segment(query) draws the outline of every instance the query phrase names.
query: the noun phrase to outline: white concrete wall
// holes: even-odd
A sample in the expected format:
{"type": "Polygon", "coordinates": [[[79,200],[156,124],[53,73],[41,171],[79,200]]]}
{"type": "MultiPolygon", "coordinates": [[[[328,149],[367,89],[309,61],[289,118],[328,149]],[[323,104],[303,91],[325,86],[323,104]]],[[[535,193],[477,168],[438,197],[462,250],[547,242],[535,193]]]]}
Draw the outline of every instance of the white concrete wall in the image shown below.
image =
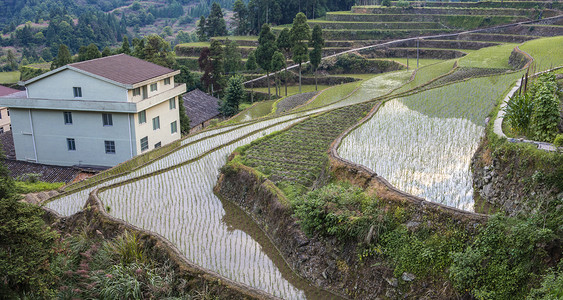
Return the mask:
{"type": "Polygon", "coordinates": [[[135,116],[136,147],[138,155],[142,152],[141,149],[140,140],[144,137],[148,137],[148,142],[149,148],[143,152],[154,149],[156,143],[161,142],[162,146],[181,138],[179,118],[179,109],[178,96],[172,98],[175,102],[175,109],[169,109],[169,101],[165,101],[146,110],[146,123],[140,124],[139,123],[138,113],[135,116]],[[153,130],[153,126],[152,119],[158,116],[160,117],[160,129],[156,130],[153,130]],[[171,123],[176,121],[177,127],[177,132],[173,134],[171,132],[171,123]]]}
{"type": "MultiPolygon", "coordinates": [[[[163,92],[174,88],[174,76],[170,76],[170,84],[166,85],[164,83],[164,79],[156,82],[157,84],[157,91],[150,92],[150,84],[155,82],[152,82],[146,85],[147,90],[148,94],[148,97],[152,97],[163,92]]],[[[141,94],[136,96],[133,96],[133,89],[128,90],[128,98],[130,102],[138,102],[143,100],[142,95],[142,87],[139,89],[141,90],[141,94]]]]}
{"type": "Polygon", "coordinates": [[[128,93],[126,89],[90,76],[69,69],[67,69],[34,82],[26,86],[29,98],[57,99],[78,100],[113,101],[121,101],[126,102],[128,93]],[[74,98],[73,87],[81,87],[82,91],[82,98],[74,98]]]}
{"type": "Polygon", "coordinates": [[[31,119],[29,110],[21,109],[11,109],[14,131],[13,131],[17,160],[34,160],[36,154],[38,163],[67,166],[80,164],[85,165],[112,166],[129,159],[137,154],[135,146],[135,128],[132,114],[112,113],[113,126],[103,126],[102,112],[86,112],[72,111],[73,124],[65,126],[63,111],[39,110],[31,110],[31,119]],[[115,141],[116,154],[106,154],[104,140],[115,141]],[[69,151],[67,147],[67,138],[75,138],[76,151],[69,151]]]}

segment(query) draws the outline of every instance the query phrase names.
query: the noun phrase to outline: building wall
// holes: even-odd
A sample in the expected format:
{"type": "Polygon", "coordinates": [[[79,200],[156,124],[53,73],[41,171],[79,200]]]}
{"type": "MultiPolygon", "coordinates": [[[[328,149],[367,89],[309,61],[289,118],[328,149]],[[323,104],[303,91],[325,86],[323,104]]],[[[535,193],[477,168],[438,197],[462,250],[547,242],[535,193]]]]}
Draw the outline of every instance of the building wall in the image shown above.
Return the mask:
{"type": "Polygon", "coordinates": [[[27,86],[28,98],[58,99],[79,100],[109,101],[121,101],[126,102],[128,93],[126,89],[90,76],[68,69],[67,69],[60,72],[31,83],[27,86]],[[74,98],[73,87],[81,87],[82,93],[82,98],[74,98]]]}
{"type": "Polygon", "coordinates": [[[112,166],[129,159],[137,154],[135,143],[135,127],[133,122],[134,118],[132,114],[112,113],[113,126],[103,126],[102,119],[102,113],[72,111],[72,124],[66,125],[64,121],[63,111],[41,110],[32,110],[12,108],[11,113],[13,125],[13,135],[17,159],[34,161],[37,154],[37,162],[47,164],[67,166],[79,164],[83,165],[112,166]],[[105,154],[105,141],[115,141],[115,154],[105,154]],[[76,151],[69,151],[67,147],[67,138],[75,138],[76,151]]]}
{"type": "MultiPolygon", "coordinates": [[[[174,88],[175,85],[174,80],[174,76],[167,77],[170,79],[170,84],[164,84],[165,79],[159,80],[157,82],[157,89],[156,91],[152,91],[150,90],[150,86],[152,82],[146,85],[147,90],[148,94],[148,97],[152,97],[167,90],[174,88]]],[[[141,91],[141,95],[133,96],[133,89],[129,89],[127,95],[130,102],[138,102],[143,100],[143,96],[141,91]]],[[[140,87],[140,88],[142,92],[142,87],[140,87]]]]}
{"type": "Polygon", "coordinates": [[[3,132],[9,131],[10,129],[10,117],[8,111],[9,110],[5,107],[0,107],[0,133],[3,132]]]}
{"type": "Polygon", "coordinates": [[[160,141],[162,146],[181,138],[180,128],[178,98],[181,96],[170,98],[174,100],[175,105],[175,109],[170,109],[170,105],[169,101],[165,101],[159,104],[145,110],[146,116],[146,122],[139,125],[139,114],[135,115],[136,148],[138,153],[148,151],[154,149],[156,144],[160,141]],[[144,137],[148,137],[148,143],[149,147],[146,151],[141,151],[141,139],[144,137]],[[160,129],[154,130],[153,127],[153,118],[158,116],[160,120],[160,129]],[[171,123],[175,121],[177,125],[177,130],[173,135],[171,132],[171,123]]]}

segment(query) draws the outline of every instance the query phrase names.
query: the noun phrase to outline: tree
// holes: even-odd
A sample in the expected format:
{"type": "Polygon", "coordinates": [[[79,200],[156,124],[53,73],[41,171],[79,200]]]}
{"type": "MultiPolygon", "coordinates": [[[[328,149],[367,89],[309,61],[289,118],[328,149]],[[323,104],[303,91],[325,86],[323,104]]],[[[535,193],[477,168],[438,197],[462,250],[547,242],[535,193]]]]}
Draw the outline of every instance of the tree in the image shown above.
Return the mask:
{"type": "Polygon", "coordinates": [[[275,41],[275,35],[271,32],[269,24],[263,24],[258,40],[259,45],[258,46],[255,53],[257,62],[260,67],[267,72],[267,77],[268,91],[269,97],[271,100],[270,82],[269,78],[269,74],[271,70],[272,64],[272,58],[274,53],[277,49],[275,41]]]}
{"type": "Polygon", "coordinates": [[[190,130],[190,120],[186,113],[186,109],[185,109],[183,101],[183,97],[179,97],[179,102],[180,126],[180,130],[182,135],[188,134],[190,130]]]}
{"type": "Polygon", "coordinates": [[[134,38],[132,42],[133,46],[134,46],[133,55],[134,56],[141,59],[144,59],[144,53],[145,43],[145,39],[142,39],[134,38]]]}
{"type": "Polygon", "coordinates": [[[110,48],[106,46],[103,50],[101,54],[102,54],[102,58],[103,57],[111,56],[112,54],[112,52],[110,48]]]}
{"type": "MultiPolygon", "coordinates": [[[[0,294],[7,299],[18,298],[24,293],[32,293],[38,298],[52,298],[49,286],[55,279],[50,267],[50,262],[54,252],[54,243],[58,235],[47,227],[41,217],[43,212],[39,207],[20,202],[12,181],[5,166],[0,163],[0,283],[0,294]]],[[[0,155],[0,161],[3,161],[3,155],[0,155]]]]}
{"type": "Polygon", "coordinates": [[[199,69],[203,72],[203,74],[200,79],[205,89],[209,94],[212,83],[213,85],[212,79],[213,65],[211,59],[210,48],[206,47],[201,50],[199,59],[198,60],[199,69]]]}
{"type": "Polygon", "coordinates": [[[302,91],[301,84],[301,75],[302,63],[308,61],[308,48],[307,43],[311,38],[310,28],[309,28],[305,14],[299,12],[294,19],[290,34],[292,45],[293,61],[299,64],[299,93],[303,92],[302,91]]]}
{"type": "Polygon", "coordinates": [[[159,36],[154,34],[144,38],[146,42],[143,49],[143,59],[148,61],[165,67],[172,68],[175,63],[175,60],[171,51],[170,50],[170,44],[159,36]]]}
{"type": "Polygon", "coordinates": [[[256,71],[256,70],[258,67],[256,61],[255,51],[251,51],[248,55],[247,60],[245,67],[246,70],[249,71],[256,71]]]}
{"type": "MultiPolygon", "coordinates": [[[[276,41],[276,42],[278,49],[282,51],[286,58],[290,56],[290,54],[292,46],[290,34],[290,30],[288,28],[284,28],[281,32],[276,41]]],[[[287,90],[288,82],[287,78],[288,74],[287,69],[287,61],[285,64],[285,96],[287,96],[287,90]]]]}
{"type": "Polygon", "coordinates": [[[102,57],[102,55],[98,48],[95,44],[92,43],[87,46],[86,55],[86,60],[89,60],[98,58],[102,57]]]}
{"type": "Polygon", "coordinates": [[[244,80],[242,76],[238,75],[234,75],[229,79],[228,84],[223,102],[221,104],[221,113],[225,116],[232,116],[238,112],[239,103],[244,99],[244,93],[245,93],[243,85],[244,80]]]}
{"type": "Polygon", "coordinates": [[[124,34],[122,45],[119,52],[122,53],[129,55],[131,55],[131,51],[130,46],[128,39],[129,38],[125,35],[124,34]]]}
{"type": "Polygon", "coordinates": [[[223,15],[220,5],[216,2],[213,2],[210,14],[207,19],[206,26],[206,32],[208,37],[222,36],[226,36],[227,34],[226,24],[223,15]]]}
{"type": "Polygon", "coordinates": [[[200,42],[205,41],[207,41],[206,24],[206,20],[204,16],[202,15],[197,25],[196,33],[200,42]]]}
{"type": "Polygon", "coordinates": [[[13,71],[17,70],[17,63],[16,58],[12,50],[8,50],[7,55],[7,63],[11,71],[13,71]]]}
{"type": "Polygon", "coordinates": [[[63,66],[68,64],[72,62],[72,58],[69,50],[67,46],[63,44],[62,43],[59,47],[58,53],[51,65],[51,69],[55,69],[63,66]]]}
{"type": "Polygon", "coordinates": [[[209,49],[210,51],[210,55],[212,66],[212,95],[214,90],[219,90],[223,88],[224,84],[223,75],[225,71],[224,62],[224,54],[221,42],[214,40],[211,44],[209,49]]]}
{"type": "Polygon", "coordinates": [[[285,57],[281,52],[277,51],[273,54],[272,61],[272,66],[271,68],[273,72],[277,72],[275,74],[276,92],[276,96],[279,96],[280,92],[279,91],[279,71],[286,67],[285,57]]]}
{"type": "Polygon", "coordinates": [[[234,13],[232,18],[234,21],[236,25],[235,34],[238,35],[245,35],[247,31],[247,19],[248,11],[246,6],[242,0],[236,0],[233,6],[233,11],[234,13]]]}
{"type": "Polygon", "coordinates": [[[242,64],[242,59],[240,51],[236,42],[232,41],[227,38],[225,45],[225,55],[224,53],[225,60],[224,69],[226,74],[236,73],[236,72],[240,71],[242,64]]]}
{"type": "Polygon", "coordinates": [[[322,30],[320,26],[316,24],[313,29],[312,36],[310,44],[313,48],[310,55],[310,63],[313,68],[315,77],[315,87],[318,91],[317,78],[317,70],[322,58],[322,50],[325,42],[322,36],[322,30]]]}
{"type": "Polygon", "coordinates": [[[185,83],[186,85],[187,92],[191,91],[199,87],[196,76],[194,76],[192,72],[189,70],[187,66],[183,65],[179,67],[180,71],[179,75],[175,76],[175,82],[180,83],[185,83]]]}

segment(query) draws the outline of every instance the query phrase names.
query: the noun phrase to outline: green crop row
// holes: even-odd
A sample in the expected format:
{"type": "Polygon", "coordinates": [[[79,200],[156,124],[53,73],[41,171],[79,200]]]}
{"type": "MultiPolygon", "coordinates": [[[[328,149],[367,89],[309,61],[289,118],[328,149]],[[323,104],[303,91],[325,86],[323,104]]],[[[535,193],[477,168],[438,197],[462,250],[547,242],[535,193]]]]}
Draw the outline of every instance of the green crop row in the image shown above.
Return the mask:
{"type": "Polygon", "coordinates": [[[358,29],[362,30],[375,29],[435,29],[444,28],[439,23],[435,22],[362,22],[332,21],[320,21],[312,20],[307,23],[312,27],[315,25],[319,25],[323,29],[330,29],[334,30],[345,29],[358,29]]]}

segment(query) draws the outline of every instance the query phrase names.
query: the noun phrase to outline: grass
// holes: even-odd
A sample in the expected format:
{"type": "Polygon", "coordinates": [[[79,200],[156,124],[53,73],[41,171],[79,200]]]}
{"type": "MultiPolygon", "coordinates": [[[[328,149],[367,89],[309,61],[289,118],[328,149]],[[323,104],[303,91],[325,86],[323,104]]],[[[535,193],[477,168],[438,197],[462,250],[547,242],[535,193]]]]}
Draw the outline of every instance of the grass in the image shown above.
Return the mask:
{"type": "MultiPolygon", "coordinates": [[[[437,63],[444,61],[445,60],[435,59],[419,59],[419,68],[423,67],[437,63]]],[[[395,61],[405,65],[407,65],[407,59],[405,58],[392,58],[388,59],[385,60],[388,60],[395,61]]],[[[409,58],[408,63],[409,61],[409,69],[413,69],[416,68],[416,64],[417,64],[416,58],[409,58]]]]}
{"type": "Polygon", "coordinates": [[[273,105],[276,100],[266,100],[268,101],[263,101],[252,104],[250,103],[244,103],[238,108],[242,110],[247,109],[247,110],[242,112],[229,120],[222,124],[229,124],[239,122],[247,121],[265,116],[271,113],[273,105]]]}
{"type": "Polygon", "coordinates": [[[176,46],[183,47],[210,47],[210,42],[194,42],[192,43],[183,43],[176,46]]]}
{"type": "Polygon", "coordinates": [[[0,84],[6,84],[17,83],[19,80],[20,76],[20,72],[18,71],[14,71],[12,72],[0,72],[0,84]]]}
{"type": "Polygon", "coordinates": [[[459,66],[462,67],[485,68],[499,68],[510,69],[511,67],[508,63],[508,59],[516,44],[509,43],[501,45],[483,48],[473,52],[464,57],[459,60],[459,66]]]}
{"type": "Polygon", "coordinates": [[[17,192],[21,194],[33,193],[37,192],[53,190],[57,190],[65,184],[64,182],[53,183],[43,182],[34,182],[18,181],[14,181],[16,188],[17,192]]]}
{"type": "Polygon", "coordinates": [[[361,84],[361,81],[357,82],[353,82],[331,87],[331,88],[323,92],[319,95],[311,102],[307,104],[303,107],[304,109],[315,108],[330,104],[339,101],[348,95],[356,88],[361,84]]]}
{"type": "Polygon", "coordinates": [[[519,48],[524,51],[531,55],[535,60],[537,67],[538,71],[548,69],[552,67],[559,66],[563,65],[563,47],[560,45],[563,45],[563,36],[556,36],[558,37],[543,38],[535,40],[529,41],[520,46],[519,48]]]}
{"type": "Polygon", "coordinates": [[[424,66],[419,69],[416,74],[414,80],[397,90],[396,92],[403,92],[414,88],[427,83],[432,80],[451,71],[454,65],[454,60],[448,60],[442,62],[431,65],[424,66]]]}
{"type": "MultiPolygon", "coordinates": [[[[288,86],[288,96],[298,94],[299,92],[299,87],[300,86],[297,85],[293,86],[288,86]]],[[[312,92],[315,91],[315,85],[302,85],[302,93],[312,92]]],[[[266,87],[262,88],[254,88],[253,90],[257,92],[268,93],[268,89],[269,88],[266,87]]],[[[280,85],[280,90],[281,88],[280,94],[284,96],[285,96],[285,87],[282,85],[280,85]]],[[[329,87],[328,85],[320,85],[319,83],[318,88],[319,91],[329,87]]],[[[272,85],[271,90],[272,95],[275,95],[275,89],[272,85]]]]}

